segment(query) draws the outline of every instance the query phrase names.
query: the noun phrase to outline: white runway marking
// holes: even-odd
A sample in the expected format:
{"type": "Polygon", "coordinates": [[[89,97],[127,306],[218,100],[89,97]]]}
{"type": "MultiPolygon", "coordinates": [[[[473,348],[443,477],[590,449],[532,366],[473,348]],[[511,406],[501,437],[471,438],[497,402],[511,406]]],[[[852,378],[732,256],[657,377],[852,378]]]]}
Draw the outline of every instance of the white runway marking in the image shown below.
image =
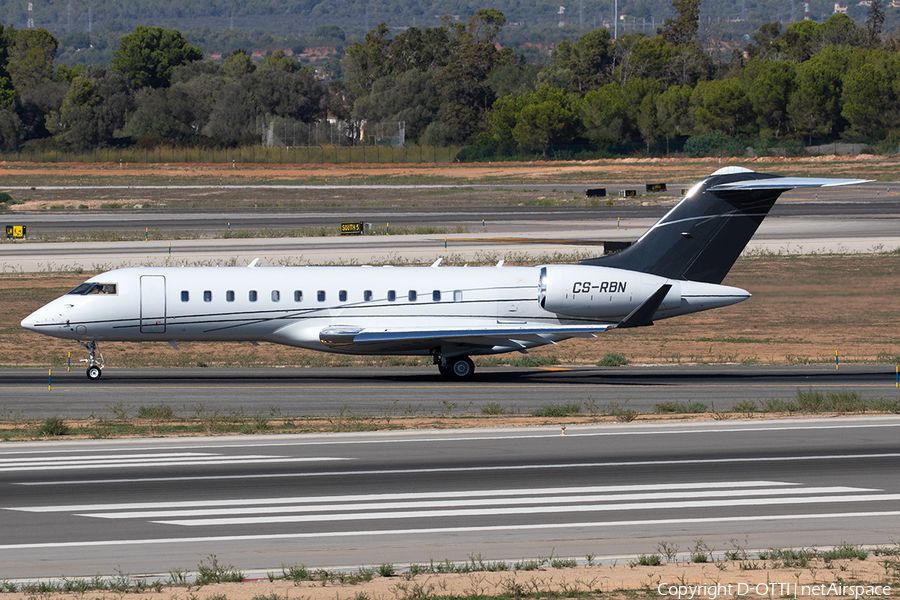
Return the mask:
{"type": "MultiPolygon", "coordinates": [[[[900,453],[873,453],[865,454],[790,456],[764,457],[739,457],[723,459],[647,460],[639,461],[622,461],[575,463],[533,464],[477,467],[453,467],[394,469],[382,469],[312,472],[266,473],[262,474],[193,476],[148,477],[92,480],[87,479],[26,482],[16,482],[14,485],[35,486],[84,485],[119,483],[138,483],[178,481],[261,479],[308,477],[361,476],[369,475],[504,471],[525,470],[555,470],[571,468],[598,468],[642,466],[693,465],[707,464],[752,463],[803,461],[900,458],[900,453]]],[[[311,460],[341,460],[336,458],[308,459],[311,460]]]]}
{"type": "Polygon", "coordinates": [[[168,467],[220,465],[287,463],[350,460],[345,458],[331,457],[286,457],[274,455],[250,454],[227,455],[217,453],[173,452],[171,453],[126,454],[116,455],[66,455],[55,457],[21,457],[10,459],[0,459],[0,472],[24,472],[127,468],[164,466],[168,467]]]}
{"type": "Polygon", "coordinates": [[[107,540],[72,542],[54,542],[0,545],[0,551],[19,551],[33,549],[81,548],[88,547],[162,545],[202,543],[215,543],[289,540],[327,538],[354,538],[399,535],[425,535],[536,530],[552,530],[623,527],[725,523],[742,523],[762,521],[783,521],[794,522],[802,520],[837,519],[859,519],[866,518],[883,519],[891,517],[900,517],[900,511],[873,511],[836,513],[707,517],[611,521],[607,522],[539,523],[520,525],[467,526],[459,527],[395,529],[391,530],[371,530],[312,532],[303,533],[267,534],[139,539],[107,540]]]}
{"type": "Polygon", "coordinates": [[[351,521],[380,521],[445,518],[479,518],[489,516],[554,515],[627,511],[700,509],[900,501],[900,494],[890,494],[878,489],[841,486],[805,486],[790,482],[738,481],[666,484],[479,490],[454,490],[446,492],[318,496],[279,498],[219,499],[203,501],[123,503],[10,507],[6,510],[36,513],[70,513],[74,516],[115,520],[134,519],[169,525],[193,527],[208,526],[237,526],[294,523],[329,523],[351,521]]]}

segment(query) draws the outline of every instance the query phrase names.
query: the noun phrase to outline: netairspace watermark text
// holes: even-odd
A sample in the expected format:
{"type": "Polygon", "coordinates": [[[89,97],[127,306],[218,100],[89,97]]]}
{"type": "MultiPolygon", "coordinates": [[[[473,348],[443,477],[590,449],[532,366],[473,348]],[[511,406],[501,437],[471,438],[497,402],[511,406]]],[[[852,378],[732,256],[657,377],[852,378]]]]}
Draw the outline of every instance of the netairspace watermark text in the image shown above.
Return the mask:
{"type": "Polygon", "coordinates": [[[758,597],[851,597],[855,600],[891,596],[891,586],[875,585],[815,584],[783,583],[774,583],[770,582],[754,584],[748,583],[724,584],[701,584],[695,585],[673,584],[662,582],[657,586],[657,591],[660,596],[672,598],[676,600],[716,600],[721,598],[758,597]]]}

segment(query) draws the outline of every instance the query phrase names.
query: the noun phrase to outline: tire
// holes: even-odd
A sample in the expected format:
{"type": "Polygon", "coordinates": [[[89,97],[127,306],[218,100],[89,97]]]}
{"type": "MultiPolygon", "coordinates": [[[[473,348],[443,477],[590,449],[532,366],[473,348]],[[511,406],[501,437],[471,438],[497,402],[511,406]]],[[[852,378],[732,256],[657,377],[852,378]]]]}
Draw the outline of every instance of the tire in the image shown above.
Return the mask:
{"type": "Polygon", "coordinates": [[[445,378],[449,379],[453,376],[452,375],[449,369],[446,365],[438,363],[438,368],[441,375],[445,378]]]}
{"type": "Polygon", "coordinates": [[[87,376],[90,380],[95,381],[101,377],[102,373],[101,368],[95,365],[87,368],[87,376]]]}
{"type": "Polygon", "coordinates": [[[459,381],[467,381],[473,376],[475,368],[472,360],[467,356],[459,356],[448,361],[449,373],[452,380],[459,381]]]}

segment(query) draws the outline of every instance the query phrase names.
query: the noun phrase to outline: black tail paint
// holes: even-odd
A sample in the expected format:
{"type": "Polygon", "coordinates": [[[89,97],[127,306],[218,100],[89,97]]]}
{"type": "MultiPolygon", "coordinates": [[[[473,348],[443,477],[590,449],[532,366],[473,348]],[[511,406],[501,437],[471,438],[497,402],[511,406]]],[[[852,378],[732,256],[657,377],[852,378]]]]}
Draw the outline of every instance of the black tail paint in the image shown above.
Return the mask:
{"type": "Polygon", "coordinates": [[[647,273],[668,278],[720,284],[782,192],[797,186],[788,182],[794,179],[740,169],[722,169],[703,181],[632,245],[612,255],[583,260],[581,264],[619,268],[647,273]],[[754,181],[785,179],[786,186],[780,189],[774,181],[768,181],[759,189],[754,189],[754,181]],[[741,189],[723,189],[719,185],[746,182],[741,189]]]}

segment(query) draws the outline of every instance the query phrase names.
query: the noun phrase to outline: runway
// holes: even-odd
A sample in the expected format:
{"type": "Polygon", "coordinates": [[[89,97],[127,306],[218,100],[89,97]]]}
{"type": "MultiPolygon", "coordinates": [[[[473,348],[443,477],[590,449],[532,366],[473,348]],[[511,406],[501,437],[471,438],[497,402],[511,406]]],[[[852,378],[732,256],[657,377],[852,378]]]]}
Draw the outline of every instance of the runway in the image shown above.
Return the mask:
{"type": "Polygon", "coordinates": [[[579,404],[583,413],[605,414],[613,405],[651,414],[659,402],[698,402],[721,411],[730,411],[736,403],[752,400],[758,408],[765,399],[794,399],[798,390],[849,391],[866,398],[897,398],[896,376],[894,366],[820,365],[812,366],[704,366],[682,367],[478,368],[472,382],[450,383],[439,376],[435,367],[379,368],[311,368],[219,369],[215,368],[143,369],[107,368],[101,380],[90,382],[81,366],[53,370],[51,390],[46,369],[5,369],[0,372],[0,388],[5,392],[0,404],[0,416],[26,418],[64,417],[69,418],[113,418],[112,408],[120,404],[134,416],[140,406],[169,405],[181,416],[193,416],[198,406],[207,412],[294,416],[331,415],[383,416],[478,415],[486,404],[498,403],[508,414],[527,414],[545,405],[579,404]]]}
{"type": "Polygon", "coordinates": [[[466,559],[478,553],[491,560],[514,560],[548,555],[621,562],[640,553],[654,553],[662,540],[686,552],[700,539],[721,553],[737,540],[748,549],[894,543],[900,522],[899,416],[773,421],[731,421],[645,425],[628,424],[571,427],[563,437],[557,427],[351,434],[34,443],[0,445],[0,557],[4,578],[91,577],[97,574],[167,574],[174,569],[193,570],[211,555],[253,577],[291,565],[330,568],[466,559]]]}

